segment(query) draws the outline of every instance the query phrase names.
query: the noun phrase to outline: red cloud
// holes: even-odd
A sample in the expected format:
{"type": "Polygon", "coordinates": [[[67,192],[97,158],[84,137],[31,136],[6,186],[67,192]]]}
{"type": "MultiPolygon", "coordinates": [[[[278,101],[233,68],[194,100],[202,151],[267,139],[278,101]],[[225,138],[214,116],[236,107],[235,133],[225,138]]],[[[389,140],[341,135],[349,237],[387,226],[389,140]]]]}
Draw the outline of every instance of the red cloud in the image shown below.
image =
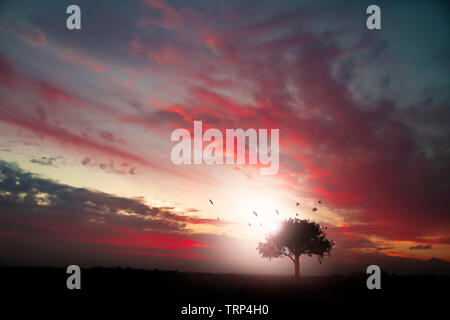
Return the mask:
{"type": "Polygon", "coordinates": [[[179,25],[183,22],[183,18],[181,14],[173,8],[164,2],[163,1],[155,0],[146,0],[144,3],[149,7],[154,8],[162,12],[162,21],[161,25],[165,28],[169,29],[179,25]]]}
{"type": "Polygon", "coordinates": [[[53,102],[63,100],[67,102],[72,102],[72,96],[66,91],[57,87],[50,83],[43,81],[36,81],[32,79],[18,75],[15,71],[13,67],[13,61],[1,55],[0,56],[0,84],[8,88],[12,89],[19,90],[19,89],[35,93],[46,100],[48,102],[53,102]]]}
{"type": "Polygon", "coordinates": [[[27,28],[23,30],[21,30],[18,34],[18,36],[24,41],[30,45],[43,47],[47,46],[47,40],[44,34],[40,28],[27,28]]]}
{"type": "MultiPolygon", "coordinates": [[[[300,15],[296,13],[240,29],[216,33],[209,31],[206,42],[216,50],[217,55],[210,57],[196,71],[203,70],[196,79],[207,79],[202,83],[208,83],[216,75],[223,75],[224,70],[234,75],[232,89],[242,84],[252,96],[254,105],[245,105],[238,103],[230,96],[217,93],[205,88],[191,87],[185,103],[166,107],[166,120],[175,126],[184,126],[194,120],[201,119],[205,127],[228,128],[280,128],[281,143],[284,147],[280,175],[286,181],[286,190],[299,189],[298,196],[324,199],[328,207],[339,210],[348,223],[367,223],[374,226],[373,233],[392,239],[415,239],[424,234],[432,234],[437,225],[450,233],[450,227],[447,217],[450,201],[447,196],[450,167],[442,145],[433,146],[437,157],[429,160],[421,150],[416,129],[403,120],[410,116],[406,110],[398,109],[394,101],[383,100],[367,102],[356,101],[347,83],[336,75],[334,69],[348,54],[349,49],[342,48],[328,36],[305,31],[284,33],[272,39],[264,39],[264,30],[283,28],[295,23],[293,17],[300,15]],[[345,210],[359,213],[346,216],[345,210]],[[169,113],[177,114],[180,118],[172,117],[169,113]],[[250,43],[242,39],[253,39],[250,43]]],[[[377,43],[370,45],[352,45],[352,55],[363,55],[381,44],[377,43]]],[[[433,128],[433,122],[422,123],[433,128]]],[[[341,68],[351,68],[344,64],[341,68]]],[[[352,230],[357,233],[365,230],[352,230]]]]}
{"type": "Polygon", "coordinates": [[[84,148],[94,151],[100,152],[111,156],[130,161],[134,163],[152,167],[160,167],[150,161],[141,157],[125,151],[93,141],[78,135],[72,133],[62,128],[34,119],[11,114],[0,110],[0,120],[6,122],[16,125],[34,132],[45,137],[51,138],[57,141],[71,144],[72,148],[81,150],[84,148]]]}
{"type": "Polygon", "coordinates": [[[106,72],[109,68],[108,67],[103,65],[96,61],[91,60],[88,58],[82,56],[70,49],[56,49],[55,47],[54,52],[60,59],[82,67],[89,68],[97,72],[102,73],[106,72]]]}

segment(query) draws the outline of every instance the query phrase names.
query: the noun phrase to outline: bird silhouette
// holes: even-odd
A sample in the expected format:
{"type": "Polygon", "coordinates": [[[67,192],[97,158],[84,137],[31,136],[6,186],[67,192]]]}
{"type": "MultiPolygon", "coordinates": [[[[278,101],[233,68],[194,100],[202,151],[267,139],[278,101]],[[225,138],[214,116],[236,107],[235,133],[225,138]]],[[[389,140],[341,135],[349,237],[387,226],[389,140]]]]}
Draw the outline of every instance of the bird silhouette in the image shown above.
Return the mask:
{"type": "Polygon", "coordinates": [[[322,204],[322,201],[320,200],[317,201],[319,202],[317,203],[322,204]]]}
{"type": "Polygon", "coordinates": [[[251,226],[251,223],[248,223],[249,226],[251,226]]]}
{"type": "Polygon", "coordinates": [[[213,205],[214,205],[213,201],[210,199],[209,198],[209,202],[213,205]]]}
{"type": "Polygon", "coordinates": [[[299,202],[296,202],[296,203],[297,208],[300,204],[299,202]]]}
{"type": "Polygon", "coordinates": [[[277,209],[276,211],[277,215],[279,215],[279,211],[277,209]]]}
{"type": "Polygon", "coordinates": [[[314,212],[318,210],[315,206],[314,208],[312,208],[313,213],[314,212]]]}
{"type": "Polygon", "coordinates": [[[258,217],[258,215],[254,210],[253,212],[256,217],[258,217]]]}
{"type": "Polygon", "coordinates": [[[295,215],[298,216],[298,213],[295,215]]]}

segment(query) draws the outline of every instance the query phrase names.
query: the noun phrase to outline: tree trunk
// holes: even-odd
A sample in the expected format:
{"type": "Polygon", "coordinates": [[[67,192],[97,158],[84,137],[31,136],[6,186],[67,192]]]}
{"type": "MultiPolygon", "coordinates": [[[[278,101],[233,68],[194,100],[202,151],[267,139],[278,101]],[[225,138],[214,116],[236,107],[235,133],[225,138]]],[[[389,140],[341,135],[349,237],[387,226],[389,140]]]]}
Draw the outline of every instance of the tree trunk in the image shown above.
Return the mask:
{"type": "Polygon", "coordinates": [[[295,256],[294,264],[295,266],[295,280],[299,280],[300,278],[300,262],[299,260],[300,256],[295,256]]]}

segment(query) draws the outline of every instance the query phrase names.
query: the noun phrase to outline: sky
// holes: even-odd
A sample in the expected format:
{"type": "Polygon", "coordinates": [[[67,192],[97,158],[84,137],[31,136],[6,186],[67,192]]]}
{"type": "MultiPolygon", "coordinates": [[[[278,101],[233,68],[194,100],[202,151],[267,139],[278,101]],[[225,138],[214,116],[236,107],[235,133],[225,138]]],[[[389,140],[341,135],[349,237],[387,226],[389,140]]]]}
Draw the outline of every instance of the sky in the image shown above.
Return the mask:
{"type": "Polygon", "coordinates": [[[66,9],[73,1],[0,1],[0,265],[41,265],[122,266],[190,271],[291,274],[293,267],[289,259],[266,261],[257,255],[256,246],[286,218],[312,219],[327,227],[327,235],[337,243],[330,257],[320,265],[315,258],[302,257],[302,274],[323,274],[362,271],[372,263],[394,273],[450,271],[450,110],[450,69],[449,4],[445,1],[376,1],[381,9],[381,30],[366,29],[366,1],[76,1],[81,9],[81,30],[66,29],[66,9]],[[202,121],[203,129],[279,129],[279,171],[273,175],[260,175],[261,164],[176,165],[171,161],[172,131],[182,127],[192,132],[195,120],[202,121]]]}

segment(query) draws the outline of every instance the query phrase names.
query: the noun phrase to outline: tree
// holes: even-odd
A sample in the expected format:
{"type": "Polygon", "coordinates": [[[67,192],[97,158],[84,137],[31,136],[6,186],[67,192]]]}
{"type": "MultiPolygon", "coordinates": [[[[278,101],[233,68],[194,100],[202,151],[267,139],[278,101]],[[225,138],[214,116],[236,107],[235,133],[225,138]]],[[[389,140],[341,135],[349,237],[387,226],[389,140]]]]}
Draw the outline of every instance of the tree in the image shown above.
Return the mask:
{"type": "Polygon", "coordinates": [[[317,255],[320,264],[324,256],[329,256],[334,244],[334,242],[327,239],[322,227],[317,223],[307,220],[301,220],[296,218],[283,221],[280,229],[277,233],[271,234],[266,237],[266,242],[259,242],[257,249],[260,255],[264,258],[270,259],[286,256],[293,261],[295,269],[295,279],[298,280],[300,276],[300,256],[304,254],[310,256],[317,255]]]}

